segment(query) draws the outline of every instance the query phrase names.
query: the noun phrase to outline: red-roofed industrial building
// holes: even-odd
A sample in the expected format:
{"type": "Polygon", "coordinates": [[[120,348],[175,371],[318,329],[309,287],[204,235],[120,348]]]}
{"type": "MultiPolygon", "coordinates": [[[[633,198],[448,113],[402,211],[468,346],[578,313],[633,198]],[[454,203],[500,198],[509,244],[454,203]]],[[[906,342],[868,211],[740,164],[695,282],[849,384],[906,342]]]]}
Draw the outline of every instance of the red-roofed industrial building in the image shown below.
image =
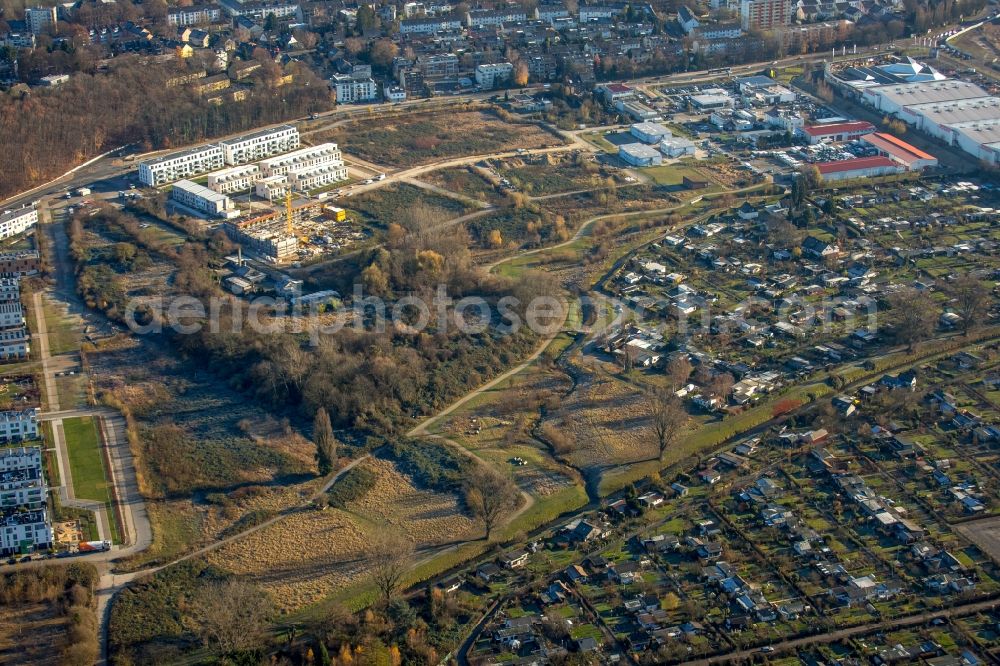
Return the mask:
{"type": "Polygon", "coordinates": [[[903,172],[905,168],[898,163],[884,156],[876,156],[815,164],[823,181],[846,180],[890,175],[903,172]]]}
{"type": "Polygon", "coordinates": [[[938,160],[933,156],[908,143],[901,140],[896,137],[886,133],[876,133],[864,136],[861,140],[878,150],[879,154],[903,165],[909,170],[920,170],[938,165],[938,160]]]}
{"type": "Polygon", "coordinates": [[[870,123],[866,121],[849,121],[845,122],[806,126],[797,131],[811,144],[817,144],[823,142],[830,142],[834,143],[854,140],[871,133],[875,132],[876,128],[870,123]]]}

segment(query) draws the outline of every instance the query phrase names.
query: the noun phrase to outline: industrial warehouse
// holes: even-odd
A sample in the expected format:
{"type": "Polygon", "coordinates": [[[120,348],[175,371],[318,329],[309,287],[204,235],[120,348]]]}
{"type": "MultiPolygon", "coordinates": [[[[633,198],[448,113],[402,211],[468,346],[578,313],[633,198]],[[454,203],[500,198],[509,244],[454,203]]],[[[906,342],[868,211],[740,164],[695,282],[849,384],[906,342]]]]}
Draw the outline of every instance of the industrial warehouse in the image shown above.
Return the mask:
{"type": "Polygon", "coordinates": [[[908,59],[904,62],[863,68],[850,67],[835,73],[827,73],[828,81],[877,111],[898,118],[919,131],[955,147],[990,165],[1000,164],[1000,99],[974,83],[948,78],[929,67],[908,59]]]}

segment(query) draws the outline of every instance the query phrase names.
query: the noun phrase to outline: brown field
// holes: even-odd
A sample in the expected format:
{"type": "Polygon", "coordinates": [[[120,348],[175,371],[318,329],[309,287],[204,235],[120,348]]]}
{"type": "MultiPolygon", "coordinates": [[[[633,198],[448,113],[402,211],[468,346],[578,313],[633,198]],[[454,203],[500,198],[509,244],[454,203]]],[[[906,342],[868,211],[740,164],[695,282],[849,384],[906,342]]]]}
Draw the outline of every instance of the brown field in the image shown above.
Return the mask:
{"type": "Polygon", "coordinates": [[[406,535],[413,540],[418,548],[448,543],[478,536],[478,528],[470,518],[462,514],[457,497],[419,489],[388,460],[372,459],[361,464],[378,476],[375,485],[360,499],[350,504],[347,510],[304,511],[293,514],[264,529],[208,555],[209,562],[239,575],[251,576],[271,590],[283,611],[291,611],[319,601],[333,592],[364,578],[368,546],[378,525],[385,525],[395,532],[406,535]]]}
{"type": "Polygon", "coordinates": [[[601,468],[644,461],[654,457],[656,450],[641,390],[605,375],[588,372],[582,375],[575,391],[561,401],[559,409],[551,411],[545,421],[568,436],[577,446],[569,455],[575,466],[582,468],[601,468]]]}
{"type": "Polygon", "coordinates": [[[952,526],[955,531],[974,544],[996,562],[1000,563],[1000,516],[952,526]]]}
{"type": "Polygon", "coordinates": [[[70,618],[59,614],[57,604],[44,603],[5,606],[0,614],[0,664],[15,664],[37,666],[56,666],[61,663],[61,652],[65,644],[70,618]]]}
{"type": "Polygon", "coordinates": [[[367,119],[345,125],[313,137],[314,142],[329,141],[337,142],[346,153],[377,164],[403,168],[430,163],[437,160],[469,155],[484,155],[501,151],[512,151],[519,148],[532,149],[560,145],[561,139],[531,123],[508,122],[488,111],[459,111],[454,113],[414,115],[374,123],[367,119]]]}

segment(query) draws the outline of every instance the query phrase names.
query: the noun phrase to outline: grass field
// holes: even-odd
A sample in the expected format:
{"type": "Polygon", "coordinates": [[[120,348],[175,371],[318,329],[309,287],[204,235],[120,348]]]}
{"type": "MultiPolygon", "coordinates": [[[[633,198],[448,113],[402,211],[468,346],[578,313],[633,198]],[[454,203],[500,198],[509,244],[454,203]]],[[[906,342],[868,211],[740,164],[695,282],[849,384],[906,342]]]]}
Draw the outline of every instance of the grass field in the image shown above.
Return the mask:
{"type": "Polygon", "coordinates": [[[46,298],[43,298],[43,314],[48,335],[49,351],[52,356],[78,350],[80,343],[80,331],[78,326],[71,317],[64,314],[59,307],[46,298]]]}
{"type": "Polygon", "coordinates": [[[93,417],[76,417],[63,420],[63,426],[73,480],[74,494],[79,498],[105,502],[110,502],[110,485],[107,480],[100,443],[95,423],[93,417]]]}

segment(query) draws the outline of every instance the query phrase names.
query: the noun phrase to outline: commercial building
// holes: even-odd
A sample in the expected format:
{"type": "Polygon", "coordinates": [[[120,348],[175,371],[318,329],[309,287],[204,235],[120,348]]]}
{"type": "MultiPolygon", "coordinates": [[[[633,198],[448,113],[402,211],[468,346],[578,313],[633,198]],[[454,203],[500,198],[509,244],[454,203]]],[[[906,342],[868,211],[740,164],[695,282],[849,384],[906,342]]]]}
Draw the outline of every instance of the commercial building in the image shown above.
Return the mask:
{"type": "Polygon", "coordinates": [[[696,149],[695,143],[683,137],[678,137],[668,136],[661,140],[659,147],[660,151],[666,156],[670,158],[676,158],[695,155],[696,149]]]}
{"type": "Polygon", "coordinates": [[[874,133],[863,137],[861,141],[875,148],[880,154],[900,164],[910,171],[919,170],[939,165],[937,158],[890,134],[884,133],[874,133]]]}
{"type": "Polygon", "coordinates": [[[298,131],[293,125],[281,125],[276,127],[261,130],[248,134],[219,142],[226,164],[233,165],[239,165],[254,161],[299,148],[300,144],[300,139],[298,131]]]}
{"type": "Polygon", "coordinates": [[[624,161],[630,165],[638,167],[645,167],[659,165],[662,163],[662,155],[659,151],[652,147],[642,143],[633,143],[629,144],[624,144],[619,146],[619,157],[624,161]]]}
{"type": "Polygon", "coordinates": [[[25,22],[30,32],[34,35],[38,35],[44,32],[57,23],[57,8],[54,6],[50,7],[34,7],[25,9],[25,22]]]}
{"type": "Polygon", "coordinates": [[[38,420],[39,408],[30,408],[23,410],[10,410],[0,411],[0,441],[10,442],[35,439],[39,438],[38,420]]]}
{"type": "Polygon", "coordinates": [[[653,144],[657,143],[663,139],[672,135],[671,131],[659,123],[649,122],[641,122],[631,125],[630,132],[635,138],[644,143],[653,144]]]}
{"type": "Polygon", "coordinates": [[[733,106],[736,101],[723,89],[714,88],[705,90],[698,94],[692,95],[690,98],[691,105],[702,111],[724,108],[729,108],[733,106]]]}
{"type": "Polygon", "coordinates": [[[40,268],[40,257],[38,251],[24,251],[26,252],[8,253],[4,253],[0,254],[0,277],[22,277],[37,274],[40,268]]]}
{"type": "Polygon", "coordinates": [[[260,168],[252,163],[247,165],[237,166],[211,173],[207,177],[207,187],[217,193],[227,195],[252,189],[256,181],[260,176],[260,168]]]}
{"type": "Polygon", "coordinates": [[[875,177],[896,174],[906,170],[901,165],[886,157],[879,156],[875,157],[858,158],[840,161],[819,163],[815,164],[823,181],[833,181],[875,177]]]}
{"type": "Polygon", "coordinates": [[[609,83],[598,86],[595,90],[603,99],[606,104],[612,105],[620,100],[631,98],[635,96],[635,90],[628,85],[617,83],[609,83]]]}
{"type": "Polygon", "coordinates": [[[270,177],[276,175],[284,175],[293,170],[301,170],[311,167],[329,164],[337,166],[343,166],[342,154],[336,143],[323,143],[315,146],[303,148],[286,154],[263,160],[258,163],[263,177],[270,177]]]}
{"type": "Polygon", "coordinates": [[[0,239],[7,238],[22,233],[36,224],[38,220],[38,213],[33,204],[24,206],[22,208],[4,211],[0,216],[0,239]]]}
{"type": "Polygon", "coordinates": [[[212,144],[208,144],[174,153],[152,160],[144,162],[139,165],[139,178],[142,183],[153,188],[176,180],[220,169],[225,166],[224,152],[220,146],[212,144]]]}
{"type": "Polygon", "coordinates": [[[19,300],[0,302],[0,328],[21,327],[25,325],[23,308],[19,300]]]}
{"type": "Polygon", "coordinates": [[[476,83],[484,89],[492,89],[507,82],[511,79],[513,72],[513,67],[512,63],[506,62],[501,63],[483,64],[477,66],[475,72],[475,77],[476,83]]]}
{"type": "Polygon", "coordinates": [[[30,335],[25,326],[19,326],[0,330],[0,359],[6,360],[19,359],[26,359],[30,354],[30,335]]]}
{"type": "Polygon", "coordinates": [[[897,114],[904,107],[923,104],[930,104],[989,97],[988,93],[980,87],[970,82],[949,79],[941,81],[932,81],[874,86],[863,89],[862,100],[879,111],[890,114],[897,114]]]}
{"type": "Polygon", "coordinates": [[[792,0],[741,0],[740,7],[741,26],[743,30],[766,31],[789,25],[792,19],[792,0]]]}
{"type": "Polygon", "coordinates": [[[337,104],[370,101],[377,100],[377,86],[372,78],[356,78],[351,75],[334,74],[331,78],[331,86],[335,92],[337,104]]]}
{"type": "Polygon", "coordinates": [[[170,10],[167,15],[168,25],[181,27],[195,25],[202,25],[220,22],[222,18],[222,10],[216,6],[206,5],[198,5],[200,6],[178,7],[170,10]]]}
{"type": "Polygon", "coordinates": [[[809,144],[813,145],[824,142],[830,142],[835,143],[855,140],[867,134],[875,133],[876,127],[867,121],[848,121],[844,122],[805,126],[798,130],[799,135],[805,138],[809,144]]]}
{"type": "Polygon", "coordinates": [[[213,217],[228,217],[230,212],[235,212],[235,207],[229,197],[218,193],[206,187],[187,180],[180,180],[174,184],[171,193],[171,201],[200,213],[213,217]]]}

